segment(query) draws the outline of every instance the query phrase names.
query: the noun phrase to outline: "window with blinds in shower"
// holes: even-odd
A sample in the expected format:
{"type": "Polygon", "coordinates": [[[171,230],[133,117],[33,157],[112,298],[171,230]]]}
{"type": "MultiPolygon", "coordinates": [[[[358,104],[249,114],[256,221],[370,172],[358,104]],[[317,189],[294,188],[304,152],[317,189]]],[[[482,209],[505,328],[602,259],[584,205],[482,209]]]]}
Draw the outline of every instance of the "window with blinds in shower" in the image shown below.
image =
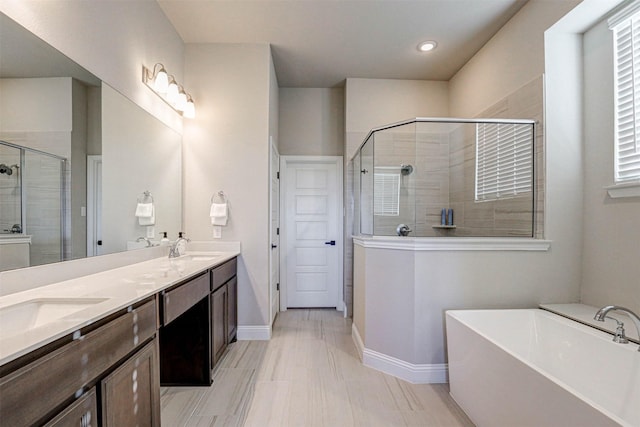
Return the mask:
{"type": "Polygon", "coordinates": [[[532,170],[533,166],[532,155],[533,129],[531,125],[500,123],[477,123],[476,128],[476,179],[475,198],[476,202],[498,200],[517,197],[532,191],[532,170]]]}
{"type": "Polygon", "coordinates": [[[400,185],[401,177],[400,172],[395,173],[391,172],[374,172],[374,215],[379,216],[399,216],[399,207],[400,185]]]}
{"type": "Polygon", "coordinates": [[[610,28],[613,32],[614,52],[615,101],[615,183],[620,184],[640,180],[640,0],[632,3],[611,18],[608,23],[610,28]]]}

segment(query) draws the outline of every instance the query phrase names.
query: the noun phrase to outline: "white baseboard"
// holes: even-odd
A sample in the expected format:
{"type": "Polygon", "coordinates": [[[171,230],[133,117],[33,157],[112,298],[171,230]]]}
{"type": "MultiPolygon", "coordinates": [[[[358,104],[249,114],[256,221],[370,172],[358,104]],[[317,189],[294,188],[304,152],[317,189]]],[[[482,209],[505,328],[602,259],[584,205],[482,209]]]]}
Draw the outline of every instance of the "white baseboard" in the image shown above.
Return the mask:
{"type": "Polygon", "coordinates": [[[258,325],[256,326],[238,326],[237,333],[237,339],[241,341],[246,340],[271,340],[271,326],[267,325],[258,325]]]}
{"type": "Polygon", "coordinates": [[[363,342],[356,327],[352,323],[352,337],[363,364],[366,366],[388,374],[415,384],[444,383],[448,383],[448,368],[447,364],[413,364],[364,347],[363,342]]]}

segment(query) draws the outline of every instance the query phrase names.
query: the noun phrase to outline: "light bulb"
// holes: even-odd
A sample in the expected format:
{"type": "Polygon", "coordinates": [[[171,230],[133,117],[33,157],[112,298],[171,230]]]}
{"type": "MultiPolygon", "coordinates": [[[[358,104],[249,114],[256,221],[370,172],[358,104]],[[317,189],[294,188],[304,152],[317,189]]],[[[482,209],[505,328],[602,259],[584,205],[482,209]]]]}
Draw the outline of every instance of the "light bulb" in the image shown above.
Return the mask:
{"type": "Polygon", "coordinates": [[[162,93],[166,93],[167,90],[169,85],[168,77],[167,73],[164,68],[163,66],[158,73],[156,75],[154,81],[154,88],[157,92],[162,93]]]}
{"type": "Polygon", "coordinates": [[[195,118],[195,106],[191,96],[189,96],[183,114],[184,117],[189,118],[195,118]]]}
{"type": "Polygon", "coordinates": [[[174,104],[175,104],[178,98],[178,95],[179,91],[178,86],[173,78],[171,82],[168,86],[166,97],[169,103],[174,104]]]}
{"type": "Polygon", "coordinates": [[[187,98],[186,93],[182,90],[181,90],[178,95],[175,108],[180,111],[184,111],[187,105],[187,98]]]}

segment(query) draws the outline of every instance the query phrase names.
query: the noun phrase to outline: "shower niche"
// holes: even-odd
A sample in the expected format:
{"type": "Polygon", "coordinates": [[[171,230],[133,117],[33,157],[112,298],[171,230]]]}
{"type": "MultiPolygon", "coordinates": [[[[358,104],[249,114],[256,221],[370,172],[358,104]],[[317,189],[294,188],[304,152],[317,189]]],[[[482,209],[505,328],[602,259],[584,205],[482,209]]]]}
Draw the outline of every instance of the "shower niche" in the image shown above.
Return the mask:
{"type": "Polygon", "coordinates": [[[353,229],[355,236],[461,237],[541,237],[541,214],[535,210],[541,189],[536,179],[536,155],[541,156],[541,141],[535,137],[535,121],[529,120],[430,118],[415,118],[371,130],[348,166],[352,185],[353,229]]]}

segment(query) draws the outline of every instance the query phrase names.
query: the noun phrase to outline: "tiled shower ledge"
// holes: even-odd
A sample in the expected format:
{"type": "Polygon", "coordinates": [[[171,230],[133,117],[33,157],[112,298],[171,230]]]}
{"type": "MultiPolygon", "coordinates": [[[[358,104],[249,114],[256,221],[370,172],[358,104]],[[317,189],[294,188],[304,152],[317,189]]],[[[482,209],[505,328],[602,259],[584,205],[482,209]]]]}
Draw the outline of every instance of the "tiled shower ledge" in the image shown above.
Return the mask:
{"type": "Polygon", "coordinates": [[[353,236],[354,244],[367,248],[392,249],[401,250],[424,251],[544,251],[548,251],[551,245],[551,241],[531,238],[516,238],[468,237],[416,237],[376,236],[353,236]]]}

